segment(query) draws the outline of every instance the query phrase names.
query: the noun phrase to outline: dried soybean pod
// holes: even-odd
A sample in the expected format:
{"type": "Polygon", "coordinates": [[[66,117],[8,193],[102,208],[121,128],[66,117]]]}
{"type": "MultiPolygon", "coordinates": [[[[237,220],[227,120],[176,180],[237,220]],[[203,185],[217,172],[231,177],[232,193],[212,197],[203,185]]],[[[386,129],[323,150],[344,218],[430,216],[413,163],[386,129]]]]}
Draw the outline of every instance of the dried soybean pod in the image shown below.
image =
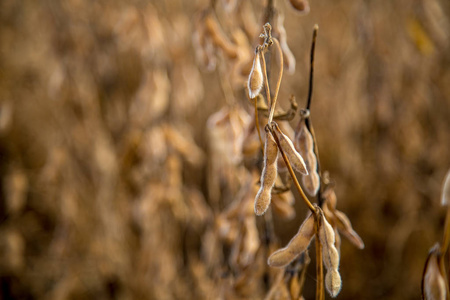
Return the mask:
{"type": "Polygon", "coordinates": [[[261,55],[259,50],[257,50],[253,61],[253,65],[249,75],[248,82],[248,87],[249,95],[250,99],[253,99],[259,95],[263,86],[263,74],[260,59],[260,55],[261,55]]]}
{"type": "Polygon", "coordinates": [[[334,245],[335,241],[335,235],[333,227],[331,226],[322,213],[321,216],[321,225],[319,229],[319,236],[323,249],[323,254],[324,264],[327,269],[337,269],[339,266],[339,256],[337,251],[334,245]]]}
{"type": "Polygon", "coordinates": [[[293,261],[300,254],[307,249],[314,235],[314,218],[311,213],[302,224],[299,229],[298,233],[293,237],[286,247],[280,249],[276,251],[269,257],[268,261],[268,265],[272,267],[284,267],[293,261]]]}
{"type": "Polygon", "coordinates": [[[445,280],[440,270],[439,265],[439,259],[443,259],[440,257],[439,244],[436,244],[430,251],[425,266],[423,274],[422,283],[422,295],[423,299],[428,300],[443,300],[447,299],[447,292],[445,280]]]}
{"type": "Polygon", "coordinates": [[[341,238],[339,232],[337,228],[334,228],[335,234],[335,246],[337,250],[339,255],[340,255],[341,242],[341,238]]]}
{"type": "Polygon", "coordinates": [[[365,246],[364,243],[360,237],[353,229],[351,223],[349,219],[345,214],[340,211],[335,210],[334,214],[336,218],[336,220],[337,226],[340,232],[352,243],[357,247],[360,249],[364,249],[365,246]]]}
{"type": "Polygon", "coordinates": [[[304,188],[310,196],[315,196],[317,193],[319,189],[320,185],[320,179],[318,174],[316,171],[312,171],[314,172],[311,172],[307,175],[302,176],[302,183],[304,188]]]}
{"type": "Polygon", "coordinates": [[[230,58],[233,59],[237,58],[237,51],[236,47],[228,38],[222,30],[219,25],[216,19],[209,13],[205,18],[204,23],[205,21],[205,27],[210,35],[215,45],[223,50],[226,55],[230,58]]]}
{"type": "Polygon", "coordinates": [[[309,174],[302,177],[302,182],[305,189],[310,196],[315,196],[320,188],[320,180],[319,176],[317,172],[317,160],[316,156],[314,152],[314,145],[313,138],[311,134],[305,124],[304,120],[300,120],[299,124],[295,132],[294,145],[297,150],[303,158],[309,174]]]}
{"type": "Polygon", "coordinates": [[[261,177],[261,186],[256,196],[255,201],[254,207],[256,215],[260,216],[265,213],[270,204],[271,198],[271,192],[276,180],[277,176],[277,166],[278,148],[273,136],[270,131],[266,130],[266,135],[264,159],[264,166],[261,177]]]}
{"type": "Polygon", "coordinates": [[[332,297],[336,297],[340,291],[342,286],[342,283],[340,275],[338,271],[336,270],[331,270],[329,271],[328,271],[325,277],[325,285],[329,293],[332,297]]]}
{"type": "Polygon", "coordinates": [[[310,9],[309,2],[306,0],[289,0],[289,1],[291,5],[298,13],[303,15],[309,13],[310,9]]]}
{"type": "Polygon", "coordinates": [[[279,34],[279,38],[280,46],[282,50],[284,58],[284,64],[289,74],[293,74],[295,73],[296,61],[294,56],[287,43],[287,36],[286,31],[284,25],[284,16],[280,13],[277,18],[277,24],[276,28],[279,34]]]}
{"type": "Polygon", "coordinates": [[[278,127],[278,125],[275,125],[276,130],[277,129],[281,147],[286,155],[289,161],[294,168],[296,170],[302,174],[307,176],[308,172],[308,171],[302,156],[301,155],[295,148],[292,142],[278,127]]]}
{"type": "Polygon", "coordinates": [[[324,192],[323,192],[322,196],[325,200],[325,205],[327,205],[329,209],[334,211],[336,209],[337,199],[334,189],[331,185],[328,185],[324,192]]]}
{"type": "Polygon", "coordinates": [[[329,293],[332,297],[336,297],[339,292],[341,288],[341,280],[340,275],[338,271],[339,265],[339,254],[336,248],[335,243],[335,233],[333,227],[329,223],[324,216],[323,212],[321,212],[320,224],[319,231],[319,238],[322,245],[323,253],[323,262],[327,270],[326,278],[325,283],[327,289],[329,293]]]}

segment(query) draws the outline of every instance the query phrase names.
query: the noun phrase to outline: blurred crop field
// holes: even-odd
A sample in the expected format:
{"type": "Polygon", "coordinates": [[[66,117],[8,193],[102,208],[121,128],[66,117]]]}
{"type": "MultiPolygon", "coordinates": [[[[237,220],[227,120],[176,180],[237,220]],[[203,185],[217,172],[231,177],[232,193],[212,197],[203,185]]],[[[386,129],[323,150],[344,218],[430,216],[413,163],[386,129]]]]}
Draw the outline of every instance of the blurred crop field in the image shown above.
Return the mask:
{"type": "MultiPolygon", "coordinates": [[[[268,255],[291,240],[308,210],[294,191],[295,203],[281,216],[274,215],[273,220],[253,215],[253,202],[259,183],[262,160],[255,128],[253,107],[247,96],[247,79],[265,19],[267,2],[253,0],[181,1],[1,0],[0,13],[0,299],[292,299],[282,294],[270,294],[278,275],[266,263],[268,255]],[[226,41],[201,40],[210,15],[226,41]]],[[[289,109],[289,95],[294,94],[299,107],[306,106],[312,28],[319,24],[315,58],[312,111],[322,170],[328,170],[335,184],[338,210],[345,212],[365,244],[363,251],[342,239],[340,269],[343,286],[337,299],[419,299],[422,273],[429,248],[442,239],[446,209],[439,204],[443,180],[450,167],[450,2],[445,0],[309,0],[310,12],[300,16],[286,0],[275,0],[274,22],[283,16],[287,43],[297,64],[285,67],[278,100],[280,109],[289,109]]],[[[313,249],[302,296],[314,300],[316,275],[313,249]]],[[[298,117],[285,126],[296,128],[298,117]]]]}

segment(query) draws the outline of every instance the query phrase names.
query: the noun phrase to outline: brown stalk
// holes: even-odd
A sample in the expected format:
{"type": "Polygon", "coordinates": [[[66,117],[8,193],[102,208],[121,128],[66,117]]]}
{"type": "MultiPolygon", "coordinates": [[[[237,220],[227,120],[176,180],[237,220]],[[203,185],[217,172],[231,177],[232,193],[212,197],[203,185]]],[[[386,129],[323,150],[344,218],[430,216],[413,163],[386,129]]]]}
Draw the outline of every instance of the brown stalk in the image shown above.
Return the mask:
{"type": "Polygon", "coordinates": [[[310,67],[309,86],[306,110],[307,109],[310,109],[312,99],[313,83],[314,63],[315,46],[317,34],[319,28],[317,24],[315,24],[313,29],[313,33],[311,49],[310,56],[310,67]]]}
{"type": "Polygon", "coordinates": [[[264,156],[264,148],[262,139],[260,131],[259,123],[258,112],[257,101],[258,97],[255,97],[254,100],[255,119],[255,124],[257,129],[258,135],[260,142],[261,149],[264,156]]]}
{"type": "MultiPolygon", "coordinates": [[[[312,213],[315,213],[316,209],[315,208],[308,199],[304,192],[303,191],[300,185],[289,161],[286,156],[280,144],[280,142],[277,136],[274,132],[273,127],[272,129],[269,125],[268,127],[274,137],[275,140],[277,144],[279,150],[288,169],[288,170],[301,197],[312,213]]],[[[272,127],[273,125],[276,129],[281,131],[278,126],[275,122],[272,122],[272,127]]]]}

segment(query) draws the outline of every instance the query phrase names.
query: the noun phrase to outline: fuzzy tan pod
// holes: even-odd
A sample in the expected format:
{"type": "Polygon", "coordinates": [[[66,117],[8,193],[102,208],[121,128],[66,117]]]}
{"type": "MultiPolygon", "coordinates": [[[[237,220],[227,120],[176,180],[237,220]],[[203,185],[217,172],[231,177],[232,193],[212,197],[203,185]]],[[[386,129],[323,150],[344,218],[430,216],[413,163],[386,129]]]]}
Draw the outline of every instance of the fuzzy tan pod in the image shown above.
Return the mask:
{"type": "Polygon", "coordinates": [[[291,5],[295,10],[297,12],[300,14],[308,14],[310,10],[309,2],[306,0],[289,0],[289,1],[291,5]]]}
{"type": "Polygon", "coordinates": [[[273,136],[269,131],[266,131],[266,136],[264,156],[264,166],[261,177],[261,186],[255,198],[255,202],[254,206],[256,215],[260,216],[264,214],[268,208],[270,204],[271,198],[271,192],[276,180],[277,176],[277,166],[278,148],[273,136]]]}
{"type": "Polygon", "coordinates": [[[342,285],[342,283],[340,275],[338,271],[336,270],[330,270],[332,271],[328,271],[325,277],[325,285],[331,297],[336,297],[339,293],[341,289],[342,285]]]}
{"type": "Polygon", "coordinates": [[[295,74],[296,61],[294,56],[287,43],[287,37],[286,30],[284,26],[284,15],[280,13],[279,13],[277,17],[277,21],[276,30],[278,31],[279,35],[279,39],[281,50],[282,48],[284,65],[288,74],[295,74]]]}
{"type": "Polygon", "coordinates": [[[447,173],[446,178],[445,178],[442,190],[441,203],[444,206],[449,206],[450,202],[450,169],[447,173]]]}
{"type": "Polygon", "coordinates": [[[248,82],[248,86],[249,96],[252,100],[253,99],[259,95],[263,86],[263,82],[264,82],[262,69],[261,64],[260,55],[261,55],[259,51],[257,51],[255,55],[252,68],[249,75],[248,82]]]}
{"type": "Polygon", "coordinates": [[[304,175],[308,175],[308,171],[302,156],[301,155],[295,148],[294,145],[288,136],[287,136],[282,132],[277,127],[278,135],[280,142],[281,147],[289,160],[289,161],[294,168],[296,170],[302,174],[304,175]]]}
{"type": "Polygon", "coordinates": [[[329,293],[332,297],[336,297],[339,292],[341,288],[341,279],[338,271],[340,258],[339,253],[335,245],[335,232],[333,228],[329,223],[322,212],[321,215],[321,221],[319,231],[319,238],[322,245],[323,255],[323,262],[327,270],[325,285],[329,293]]]}
{"type": "Polygon", "coordinates": [[[440,270],[439,265],[440,253],[439,248],[439,244],[436,244],[430,251],[430,252],[425,265],[424,274],[422,280],[422,290],[423,296],[425,300],[443,300],[447,299],[447,292],[445,280],[440,270]]]}
{"type": "Polygon", "coordinates": [[[320,187],[320,178],[317,172],[318,171],[313,171],[306,175],[302,176],[302,182],[303,186],[307,193],[311,196],[316,196],[320,187]]]}
{"type": "Polygon", "coordinates": [[[323,261],[325,266],[328,270],[333,269],[338,269],[339,265],[339,257],[338,252],[334,245],[335,245],[335,233],[333,228],[330,224],[326,219],[322,213],[321,220],[321,225],[319,231],[319,235],[320,241],[322,245],[323,251],[323,261]]]}
{"type": "Polygon", "coordinates": [[[269,257],[268,261],[268,265],[272,267],[276,267],[280,268],[284,267],[290,263],[298,256],[307,249],[314,235],[314,219],[313,215],[309,215],[305,221],[302,224],[298,232],[291,240],[286,247],[280,249],[276,251],[269,257]]]}
{"type": "Polygon", "coordinates": [[[317,172],[317,158],[314,152],[314,143],[312,135],[308,129],[306,125],[304,120],[301,120],[295,132],[294,145],[296,149],[300,154],[303,158],[309,174],[302,176],[302,180],[303,186],[307,193],[311,196],[315,196],[320,188],[320,178],[317,172]]]}
{"type": "Polygon", "coordinates": [[[351,223],[349,219],[345,214],[340,211],[336,210],[334,213],[337,220],[337,226],[340,232],[353,244],[358,248],[363,250],[365,246],[363,241],[359,235],[353,230],[351,223]]]}
{"type": "Polygon", "coordinates": [[[232,59],[237,58],[238,51],[236,46],[231,42],[223,31],[219,24],[217,20],[212,14],[207,14],[204,20],[205,28],[207,32],[213,41],[214,45],[222,49],[225,55],[232,59]]]}
{"type": "Polygon", "coordinates": [[[332,211],[336,210],[337,201],[337,197],[336,195],[333,187],[329,185],[324,191],[322,195],[322,196],[325,200],[325,203],[328,208],[332,211]]]}

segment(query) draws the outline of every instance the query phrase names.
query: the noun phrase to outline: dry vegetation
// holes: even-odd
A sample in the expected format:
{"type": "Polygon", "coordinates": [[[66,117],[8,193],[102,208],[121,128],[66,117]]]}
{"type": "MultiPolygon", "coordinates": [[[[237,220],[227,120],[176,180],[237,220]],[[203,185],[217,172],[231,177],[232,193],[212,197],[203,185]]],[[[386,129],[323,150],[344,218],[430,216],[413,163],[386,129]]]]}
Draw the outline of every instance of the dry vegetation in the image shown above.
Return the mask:
{"type": "MultiPolygon", "coordinates": [[[[266,1],[221,0],[213,1],[173,1],[0,0],[0,164],[1,184],[0,213],[0,299],[265,299],[290,299],[293,293],[312,300],[316,294],[316,250],[322,233],[310,246],[311,250],[283,269],[269,267],[266,259],[296,236],[309,242],[314,232],[308,219],[298,231],[309,211],[294,184],[283,190],[291,178],[282,159],[277,162],[279,172],[267,213],[256,217],[253,204],[260,185],[263,156],[255,124],[259,124],[264,140],[268,103],[259,95],[260,119],[255,123],[253,102],[248,100],[247,82],[264,23],[270,20],[284,55],[284,70],[275,117],[295,118],[278,122],[282,131],[291,139],[299,132],[300,108],[306,107],[311,36],[314,23],[320,26],[315,55],[314,90],[311,113],[320,154],[321,180],[327,182],[324,170],[329,171],[331,183],[320,188],[325,202],[323,217],[333,229],[347,215],[364,244],[349,229],[340,243],[340,275],[343,285],[337,299],[418,299],[421,294],[421,279],[429,249],[443,240],[446,209],[440,206],[442,185],[450,164],[450,2],[440,0],[345,1],[313,0],[309,3],[296,1],[297,8],[311,9],[308,14],[297,13],[286,0],[274,0],[275,11],[268,10],[266,1]]],[[[267,64],[272,96],[280,67],[277,55],[269,53],[267,64]]],[[[448,253],[442,258],[428,257],[429,268],[450,259],[448,253]]],[[[300,173],[295,173],[304,189],[314,191],[300,173]]]]}

